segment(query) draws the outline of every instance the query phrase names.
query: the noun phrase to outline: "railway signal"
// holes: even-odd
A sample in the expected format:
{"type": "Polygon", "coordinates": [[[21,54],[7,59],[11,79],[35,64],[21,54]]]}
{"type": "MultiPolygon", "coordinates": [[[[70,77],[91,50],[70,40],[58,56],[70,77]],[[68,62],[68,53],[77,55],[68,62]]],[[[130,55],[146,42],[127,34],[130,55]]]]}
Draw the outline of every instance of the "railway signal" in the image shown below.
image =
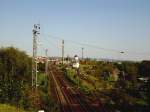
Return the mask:
{"type": "Polygon", "coordinates": [[[78,78],[78,89],[79,87],[79,77],[80,73],[79,68],[80,64],[79,63],[79,58],[76,54],[74,57],[74,61],[73,66],[76,70],[76,71],[78,78]]]}
{"type": "Polygon", "coordinates": [[[78,69],[80,64],[79,63],[79,58],[76,54],[74,57],[74,59],[73,68],[78,69]]]}

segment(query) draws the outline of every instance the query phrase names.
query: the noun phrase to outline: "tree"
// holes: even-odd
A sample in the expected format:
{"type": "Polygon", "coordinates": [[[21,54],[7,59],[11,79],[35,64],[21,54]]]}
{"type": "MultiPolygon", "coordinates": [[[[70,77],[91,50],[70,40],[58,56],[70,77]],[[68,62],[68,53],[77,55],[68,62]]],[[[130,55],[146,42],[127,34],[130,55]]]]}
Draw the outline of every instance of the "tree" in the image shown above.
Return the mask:
{"type": "Polygon", "coordinates": [[[18,102],[18,100],[20,100],[22,95],[22,91],[24,87],[25,84],[30,84],[31,82],[31,58],[24,52],[12,47],[7,47],[9,48],[0,48],[0,102],[7,102],[11,103],[18,102]]]}
{"type": "Polygon", "coordinates": [[[126,65],[126,73],[127,73],[129,78],[133,83],[135,86],[137,82],[138,73],[139,75],[138,71],[138,67],[134,64],[128,64],[130,65],[126,65]]]}
{"type": "Polygon", "coordinates": [[[150,77],[150,61],[142,61],[139,66],[140,75],[146,77],[150,77]]]}

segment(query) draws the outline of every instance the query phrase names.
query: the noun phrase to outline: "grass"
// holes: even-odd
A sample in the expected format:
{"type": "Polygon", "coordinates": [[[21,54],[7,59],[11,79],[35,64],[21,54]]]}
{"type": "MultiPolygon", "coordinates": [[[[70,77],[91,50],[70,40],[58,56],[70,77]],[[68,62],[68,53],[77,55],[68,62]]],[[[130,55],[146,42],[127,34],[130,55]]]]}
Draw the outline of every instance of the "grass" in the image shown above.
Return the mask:
{"type": "Polygon", "coordinates": [[[77,84],[78,84],[78,80],[75,74],[75,70],[73,69],[68,69],[67,71],[66,78],[72,82],[72,83],[77,84]]]}
{"type": "Polygon", "coordinates": [[[92,86],[94,86],[90,89],[94,88],[95,90],[95,88],[100,90],[107,89],[112,89],[114,85],[114,77],[110,76],[112,77],[108,77],[110,78],[106,81],[100,78],[100,75],[97,75],[98,71],[97,69],[91,69],[91,66],[89,65],[82,65],[81,64],[80,69],[81,74],[85,74],[86,76],[85,77],[90,81],[91,81],[92,84],[93,82],[92,86]],[[91,71],[93,72],[89,72],[88,71],[91,71]],[[88,72],[88,73],[87,75],[87,71],[88,72]]]}
{"type": "Polygon", "coordinates": [[[28,112],[24,110],[23,109],[17,108],[17,107],[6,104],[0,104],[0,112],[28,112]]]}
{"type": "Polygon", "coordinates": [[[38,84],[39,86],[43,84],[41,83],[45,83],[42,81],[45,81],[46,77],[45,78],[45,73],[39,72],[37,76],[38,76],[38,84]]]}
{"type": "MultiPolygon", "coordinates": [[[[84,78],[85,76],[85,79],[81,79],[80,77],[80,83],[79,85],[81,90],[84,92],[88,94],[89,93],[96,90],[101,91],[109,90],[113,88],[114,86],[114,82],[109,81],[105,81],[99,78],[94,75],[96,73],[94,72],[90,72],[90,74],[86,74],[86,71],[90,69],[88,68],[91,66],[87,65],[82,65],[80,66],[80,70],[81,76],[82,74],[84,78]]],[[[75,69],[69,68],[67,69],[66,78],[75,85],[78,85],[78,77],[77,77],[75,69]]]]}
{"type": "MultiPolygon", "coordinates": [[[[69,69],[71,68],[67,69],[67,73],[66,76],[68,80],[69,80],[76,85],[78,85],[78,76],[77,78],[76,73],[74,69],[69,69]]],[[[81,90],[85,92],[85,93],[89,93],[90,91],[94,89],[93,85],[92,85],[84,80],[80,79],[79,82],[80,80],[79,84],[80,83],[79,85],[81,90]]]]}
{"type": "Polygon", "coordinates": [[[42,106],[43,110],[45,110],[46,112],[50,112],[48,111],[53,112],[59,112],[59,107],[53,98],[51,93],[51,89],[50,82],[48,81],[50,81],[47,77],[44,72],[39,72],[38,75],[38,86],[39,90],[38,88],[39,94],[39,95],[41,99],[42,104],[40,104],[44,106],[42,106]]]}

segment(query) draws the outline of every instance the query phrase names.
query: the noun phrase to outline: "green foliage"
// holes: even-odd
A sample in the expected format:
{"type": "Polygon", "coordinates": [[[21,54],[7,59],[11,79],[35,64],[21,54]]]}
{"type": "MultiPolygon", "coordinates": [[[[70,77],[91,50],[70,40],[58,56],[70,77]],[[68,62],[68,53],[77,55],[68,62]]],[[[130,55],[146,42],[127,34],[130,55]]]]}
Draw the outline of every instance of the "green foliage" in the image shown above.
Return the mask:
{"type": "Polygon", "coordinates": [[[146,93],[147,97],[147,101],[150,108],[150,79],[149,79],[146,86],[147,86],[147,91],[146,93]]]}
{"type": "Polygon", "coordinates": [[[19,105],[26,110],[30,109],[31,105],[31,102],[30,102],[28,97],[27,94],[23,94],[22,97],[19,102],[19,105]]]}
{"type": "Polygon", "coordinates": [[[111,100],[111,102],[105,102],[109,104],[109,106],[113,111],[118,110],[122,112],[148,112],[147,103],[144,99],[138,98],[135,97],[137,96],[131,96],[123,89],[118,89],[120,88],[116,89],[115,89],[108,92],[109,96],[111,100]]]}
{"type": "Polygon", "coordinates": [[[20,100],[22,100],[23,93],[24,89],[24,85],[29,85],[31,80],[31,58],[28,57],[24,52],[12,47],[7,47],[9,48],[0,48],[0,102],[3,103],[5,103],[3,102],[15,104],[17,105],[20,100]]]}
{"type": "MultiPolygon", "coordinates": [[[[138,87],[140,84],[137,79],[140,75],[141,73],[142,75],[140,76],[146,76],[148,77],[150,73],[149,68],[150,63],[147,60],[145,63],[145,61],[141,63],[129,62],[123,62],[119,64],[118,63],[108,62],[88,62],[87,66],[86,64],[80,66],[82,71],[81,72],[89,78],[91,76],[97,77],[98,75],[100,80],[99,81],[100,85],[97,87],[99,88],[98,91],[99,92],[105,95],[109,96],[108,101],[105,103],[113,102],[110,107],[110,105],[107,107],[110,108],[110,111],[118,111],[116,110],[123,112],[145,112],[149,111],[148,106],[149,103],[150,105],[150,86],[148,81],[145,86],[147,91],[145,92],[139,90],[138,87]],[[115,80],[114,74],[115,75],[117,75],[115,71],[119,70],[124,72],[125,78],[123,79],[120,78],[118,81],[114,82],[111,82],[115,80]],[[108,73],[109,73],[109,77],[107,77],[107,80],[104,80],[101,75],[103,72],[108,73]]],[[[87,89],[83,87],[83,89],[84,89],[86,90],[87,89]]]]}
{"type": "MultiPolygon", "coordinates": [[[[11,106],[7,104],[0,104],[0,112],[27,112],[25,110],[18,108],[17,108],[13,106],[11,106]]],[[[29,111],[28,110],[28,112],[29,112],[29,111]]]]}
{"type": "Polygon", "coordinates": [[[48,93],[51,91],[47,91],[50,89],[50,82],[46,76],[43,72],[39,72],[38,75],[38,86],[39,84],[38,89],[39,92],[38,92],[40,99],[39,97],[40,101],[40,109],[42,109],[46,111],[47,112],[59,112],[58,106],[54,100],[51,95],[51,93],[48,93]]]}
{"type": "Polygon", "coordinates": [[[86,94],[90,94],[91,92],[91,91],[87,86],[81,85],[80,88],[80,90],[84,92],[86,94]]]}
{"type": "Polygon", "coordinates": [[[48,80],[45,74],[45,73],[40,72],[39,74],[38,72],[38,81],[39,89],[46,94],[48,93],[48,80]]]}
{"type": "Polygon", "coordinates": [[[150,61],[142,61],[139,66],[140,75],[146,77],[150,77],[150,61]]]}
{"type": "Polygon", "coordinates": [[[68,80],[77,85],[78,83],[78,79],[75,73],[75,70],[73,69],[67,69],[65,72],[65,76],[68,80]]]}
{"type": "Polygon", "coordinates": [[[40,72],[44,72],[45,70],[45,63],[38,63],[38,69],[40,72]]]}
{"type": "Polygon", "coordinates": [[[47,93],[41,91],[40,93],[40,97],[42,104],[41,103],[41,108],[47,112],[58,112],[58,108],[59,108],[57,104],[56,103],[52,97],[51,99],[51,95],[50,97],[47,93]]]}
{"type": "Polygon", "coordinates": [[[125,79],[130,81],[134,84],[132,85],[135,86],[137,85],[137,78],[139,75],[139,68],[138,70],[139,66],[139,63],[129,62],[122,62],[122,64],[119,64],[115,63],[115,65],[120,71],[124,71],[126,76],[125,75],[125,79]]]}

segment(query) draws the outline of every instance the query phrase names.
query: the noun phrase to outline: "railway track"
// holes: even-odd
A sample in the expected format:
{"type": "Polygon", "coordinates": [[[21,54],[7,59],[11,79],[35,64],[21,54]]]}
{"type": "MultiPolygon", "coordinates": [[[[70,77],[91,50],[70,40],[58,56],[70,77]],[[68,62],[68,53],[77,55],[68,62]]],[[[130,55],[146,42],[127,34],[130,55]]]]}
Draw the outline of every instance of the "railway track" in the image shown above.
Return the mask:
{"type": "Polygon", "coordinates": [[[54,92],[57,98],[57,100],[60,106],[60,110],[63,112],[105,112],[103,108],[97,103],[92,102],[88,102],[85,98],[85,96],[78,90],[74,89],[67,84],[64,80],[64,79],[60,73],[58,72],[56,68],[54,68],[50,71],[51,73],[51,79],[53,80],[54,92]]]}

